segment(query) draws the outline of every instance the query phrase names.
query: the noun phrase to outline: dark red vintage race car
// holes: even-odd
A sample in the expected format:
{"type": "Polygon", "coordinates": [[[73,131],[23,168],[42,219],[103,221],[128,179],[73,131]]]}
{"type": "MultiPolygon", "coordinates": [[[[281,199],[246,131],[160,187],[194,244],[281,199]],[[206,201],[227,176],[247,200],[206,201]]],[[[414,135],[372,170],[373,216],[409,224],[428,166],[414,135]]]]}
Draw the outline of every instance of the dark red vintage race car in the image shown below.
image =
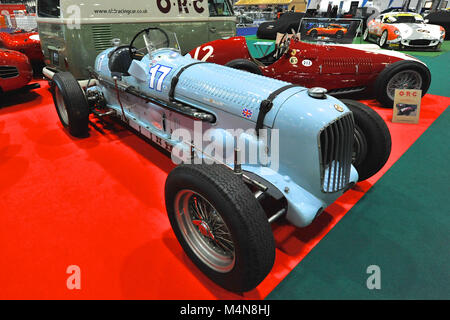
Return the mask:
{"type": "Polygon", "coordinates": [[[28,89],[33,89],[39,87],[39,84],[29,84],[33,77],[33,71],[29,60],[27,56],[19,52],[5,49],[0,49],[0,93],[14,90],[23,88],[28,89]]]}
{"type": "Polygon", "coordinates": [[[19,31],[14,33],[0,32],[0,48],[8,49],[20,52],[24,54],[28,57],[31,62],[44,62],[44,57],[42,52],[40,40],[38,32],[23,32],[19,31]]]}
{"type": "MultiPolygon", "coordinates": [[[[251,55],[244,37],[237,37],[209,42],[191,51],[190,55],[196,59],[216,63],[304,86],[309,88],[320,87],[327,89],[330,95],[348,95],[363,93],[365,97],[374,97],[386,107],[392,107],[396,89],[421,89],[423,96],[427,91],[431,82],[431,73],[425,64],[411,56],[398,52],[381,49],[378,45],[366,44],[355,44],[347,45],[306,43],[294,38],[290,39],[286,34],[273,51],[260,58],[255,58],[251,55]]],[[[256,46],[268,46],[263,42],[255,42],[256,46]]]]}

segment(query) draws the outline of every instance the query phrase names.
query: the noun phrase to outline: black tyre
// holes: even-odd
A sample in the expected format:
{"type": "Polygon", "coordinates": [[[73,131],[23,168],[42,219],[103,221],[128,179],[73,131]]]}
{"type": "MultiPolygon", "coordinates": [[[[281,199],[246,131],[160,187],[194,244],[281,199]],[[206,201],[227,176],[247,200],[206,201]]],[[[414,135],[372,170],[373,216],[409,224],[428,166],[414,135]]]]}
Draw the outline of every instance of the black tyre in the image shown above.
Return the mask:
{"type": "Polygon", "coordinates": [[[317,30],[313,30],[310,32],[310,36],[313,38],[317,38],[318,34],[317,30]]]}
{"type": "Polygon", "coordinates": [[[386,164],[391,152],[391,136],[388,127],[382,118],[373,110],[364,104],[357,101],[344,99],[342,101],[353,113],[355,124],[355,129],[353,155],[353,164],[357,170],[359,175],[359,181],[366,180],[378,172],[386,164]]]}
{"type": "Polygon", "coordinates": [[[173,170],[168,176],[165,187],[165,196],[167,212],[171,225],[178,240],[186,253],[201,271],[213,281],[225,289],[235,292],[245,292],[253,289],[265,278],[272,268],[275,257],[275,244],[270,225],[264,211],[250,190],[243,182],[241,178],[237,176],[229,169],[220,165],[181,165],[173,170]]]}
{"type": "Polygon", "coordinates": [[[344,32],[340,30],[335,34],[335,35],[337,39],[342,39],[344,36],[344,32]]]}
{"type": "Polygon", "coordinates": [[[254,62],[244,59],[236,59],[227,63],[225,66],[232,68],[241,70],[260,75],[262,75],[262,71],[259,68],[254,62]]]}
{"type": "Polygon", "coordinates": [[[83,91],[79,85],[78,81],[74,78],[72,74],[68,72],[63,72],[57,73],[53,76],[52,92],[55,106],[60,120],[64,127],[66,127],[71,135],[77,137],[84,137],[88,135],[89,109],[87,101],[83,91]]]}
{"type": "Polygon", "coordinates": [[[426,94],[431,82],[431,74],[428,68],[423,64],[419,62],[410,60],[402,60],[389,65],[379,74],[374,84],[374,90],[375,96],[381,103],[383,107],[393,108],[395,93],[395,89],[415,89],[422,90],[422,96],[426,94]]]}
{"type": "Polygon", "coordinates": [[[386,30],[384,30],[380,37],[378,39],[378,45],[383,48],[385,48],[387,47],[388,35],[388,31],[386,30]]]}

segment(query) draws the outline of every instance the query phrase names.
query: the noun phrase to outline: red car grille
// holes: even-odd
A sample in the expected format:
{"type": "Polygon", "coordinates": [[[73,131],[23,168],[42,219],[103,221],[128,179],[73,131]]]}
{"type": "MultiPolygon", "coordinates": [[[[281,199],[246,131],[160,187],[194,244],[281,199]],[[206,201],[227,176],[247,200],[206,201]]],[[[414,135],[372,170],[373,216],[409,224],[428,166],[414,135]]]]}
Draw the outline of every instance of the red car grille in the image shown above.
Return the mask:
{"type": "Polygon", "coordinates": [[[341,73],[346,74],[372,73],[372,60],[365,58],[330,58],[323,61],[323,66],[322,73],[327,74],[341,73]]]}
{"type": "Polygon", "coordinates": [[[18,70],[16,67],[12,66],[0,66],[0,78],[6,79],[11,78],[17,77],[19,74],[18,70]]]}

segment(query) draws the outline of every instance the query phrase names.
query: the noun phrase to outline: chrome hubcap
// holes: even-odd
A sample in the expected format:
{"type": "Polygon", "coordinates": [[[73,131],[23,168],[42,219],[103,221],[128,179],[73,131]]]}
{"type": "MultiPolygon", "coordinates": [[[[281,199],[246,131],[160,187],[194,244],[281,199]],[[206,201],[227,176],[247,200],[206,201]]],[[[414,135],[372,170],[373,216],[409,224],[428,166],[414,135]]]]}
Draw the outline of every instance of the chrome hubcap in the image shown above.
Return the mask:
{"type": "Polygon", "coordinates": [[[231,271],[235,264],[235,249],[231,234],[226,224],[218,212],[211,203],[198,193],[190,190],[182,190],[177,195],[175,199],[175,206],[176,220],[184,238],[191,249],[201,261],[217,272],[225,273],[231,271]]]}
{"type": "Polygon", "coordinates": [[[398,73],[392,77],[388,83],[387,88],[387,93],[390,99],[394,101],[395,95],[395,89],[415,89],[420,90],[422,87],[422,78],[420,74],[416,71],[412,70],[406,70],[398,73]]]}

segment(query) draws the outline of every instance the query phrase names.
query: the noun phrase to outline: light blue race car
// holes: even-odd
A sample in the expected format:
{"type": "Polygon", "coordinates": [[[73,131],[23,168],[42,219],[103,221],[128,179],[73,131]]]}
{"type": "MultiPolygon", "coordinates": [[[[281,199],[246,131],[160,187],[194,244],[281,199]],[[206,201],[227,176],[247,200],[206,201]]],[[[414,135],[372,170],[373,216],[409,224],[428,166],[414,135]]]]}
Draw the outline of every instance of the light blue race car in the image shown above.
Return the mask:
{"type": "Polygon", "coordinates": [[[60,120],[73,136],[85,137],[89,136],[89,115],[121,120],[133,131],[170,152],[173,161],[179,165],[168,176],[165,188],[165,199],[168,216],[175,235],[188,256],[209,278],[227,290],[241,292],[252,290],[265,278],[272,268],[275,257],[275,244],[270,225],[282,217],[297,227],[306,227],[333,202],[357,182],[368,178],[380,170],[390,156],[391,140],[386,124],[374,111],[359,102],[335,99],[320,88],[310,89],[219,65],[197,61],[188,56],[182,56],[177,49],[169,49],[171,40],[166,31],[156,28],[148,28],[138,33],[128,46],[117,45],[99,54],[94,67],[89,69],[92,79],[82,85],[69,73],[55,73],[52,82],[54,101],[60,120]]]}

